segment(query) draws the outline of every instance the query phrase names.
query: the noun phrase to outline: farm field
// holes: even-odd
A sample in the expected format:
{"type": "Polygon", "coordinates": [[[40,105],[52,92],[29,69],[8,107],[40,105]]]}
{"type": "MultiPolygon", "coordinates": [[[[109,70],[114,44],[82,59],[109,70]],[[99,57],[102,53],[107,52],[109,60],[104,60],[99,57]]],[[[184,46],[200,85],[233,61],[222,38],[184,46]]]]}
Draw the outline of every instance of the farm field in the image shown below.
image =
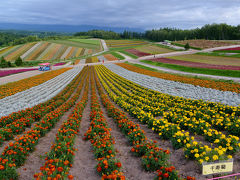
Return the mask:
{"type": "Polygon", "coordinates": [[[173,52],[175,51],[169,49],[160,47],[155,45],[147,45],[143,46],[134,48],[142,52],[153,54],[159,54],[173,52]]]}
{"type": "Polygon", "coordinates": [[[226,65],[239,66],[240,64],[240,60],[239,58],[227,57],[211,56],[201,55],[193,54],[191,55],[187,55],[177,56],[167,57],[170,59],[180,60],[192,62],[202,63],[218,65],[226,65]]]}
{"type": "Polygon", "coordinates": [[[19,57],[26,61],[35,60],[46,60],[65,59],[69,59],[78,57],[100,51],[100,47],[99,42],[98,40],[85,40],[77,39],[74,39],[70,40],[54,40],[47,42],[29,43],[21,45],[11,47],[4,49],[0,51],[0,57],[3,56],[6,60],[10,61],[14,61],[19,57]],[[89,42],[94,41],[91,43],[89,42]]]}
{"type": "Polygon", "coordinates": [[[116,48],[127,47],[136,46],[148,44],[148,42],[136,40],[137,41],[133,40],[106,40],[106,43],[109,48],[116,48]]]}
{"type": "Polygon", "coordinates": [[[99,62],[99,60],[97,56],[92,56],[94,57],[90,57],[86,59],[85,63],[94,63],[99,62]]]}
{"type": "MultiPolygon", "coordinates": [[[[198,83],[192,79],[175,76],[169,76],[131,67],[122,63],[117,65],[113,64],[80,67],[76,67],[58,74],[56,77],[40,82],[35,86],[21,91],[21,95],[15,95],[0,99],[0,110],[5,113],[0,116],[0,149],[1,153],[0,164],[0,177],[7,179],[18,179],[22,180],[55,178],[60,179],[78,179],[78,177],[85,179],[145,179],[163,178],[168,179],[184,179],[191,180],[198,179],[202,180],[207,177],[201,175],[201,163],[234,158],[234,164],[233,173],[237,173],[240,168],[240,159],[239,155],[240,145],[239,137],[240,95],[237,87],[212,81],[206,82],[202,81],[198,83]],[[203,88],[208,83],[208,88],[203,88]]],[[[20,84],[27,83],[27,79],[20,84]]]]}
{"type": "Polygon", "coordinates": [[[240,44],[240,42],[234,41],[222,41],[206,40],[186,40],[182,41],[175,41],[172,43],[177,43],[182,45],[186,45],[184,44],[189,43],[190,46],[193,47],[204,49],[218,47],[224,46],[228,46],[238,44],[240,44]]]}
{"type": "Polygon", "coordinates": [[[214,69],[229,70],[240,70],[240,66],[223,65],[210,64],[204,63],[194,62],[188,61],[178,60],[167,58],[154,58],[156,59],[151,59],[151,61],[163,63],[169,64],[180,65],[186,67],[204,68],[210,69],[214,69]]]}
{"type": "Polygon", "coordinates": [[[111,54],[104,54],[103,56],[109,61],[114,61],[118,60],[118,58],[111,54]]]}

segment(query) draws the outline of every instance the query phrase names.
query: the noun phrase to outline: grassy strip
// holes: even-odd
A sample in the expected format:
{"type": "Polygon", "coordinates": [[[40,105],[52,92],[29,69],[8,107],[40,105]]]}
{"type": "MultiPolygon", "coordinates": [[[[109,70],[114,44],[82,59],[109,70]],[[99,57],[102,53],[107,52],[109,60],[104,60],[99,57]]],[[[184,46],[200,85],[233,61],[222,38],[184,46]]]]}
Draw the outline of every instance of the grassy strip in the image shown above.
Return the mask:
{"type": "Polygon", "coordinates": [[[126,59],[124,57],[116,52],[110,52],[110,54],[111,54],[120,60],[126,59]]]}
{"type": "Polygon", "coordinates": [[[139,57],[135,55],[130,53],[123,50],[120,50],[122,51],[118,51],[120,52],[134,59],[140,58],[139,57]]]}
{"type": "MultiPolygon", "coordinates": [[[[185,45],[173,42],[171,42],[172,45],[181,46],[179,47],[184,47],[185,45]]],[[[194,47],[190,46],[191,49],[202,50],[201,48],[194,47]]]]}
{"type": "Polygon", "coordinates": [[[222,76],[233,77],[240,77],[240,72],[235,70],[225,70],[211,69],[203,68],[187,67],[178,65],[162,63],[158,62],[154,62],[149,60],[141,60],[141,62],[152,65],[157,66],[163,67],[180,71],[188,72],[193,73],[205,74],[212,75],[222,76]]]}
{"type": "Polygon", "coordinates": [[[184,77],[195,78],[197,81],[197,79],[204,80],[212,80],[216,82],[222,82],[231,83],[235,84],[236,83],[232,80],[219,79],[215,79],[204,77],[195,76],[182,74],[169,73],[159,70],[149,67],[139,64],[137,64],[131,63],[127,61],[125,62],[124,63],[140,68],[151,71],[156,72],[164,73],[167,74],[176,75],[184,77]]]}

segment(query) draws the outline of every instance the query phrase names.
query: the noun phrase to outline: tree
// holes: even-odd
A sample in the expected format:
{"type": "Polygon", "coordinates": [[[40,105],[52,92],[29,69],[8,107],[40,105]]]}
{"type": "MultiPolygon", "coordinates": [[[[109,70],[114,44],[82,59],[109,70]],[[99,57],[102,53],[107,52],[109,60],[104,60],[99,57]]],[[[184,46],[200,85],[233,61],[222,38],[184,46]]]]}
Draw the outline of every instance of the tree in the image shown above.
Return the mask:
{"type": "Polygon", "coordinates": [[[2,55],[0,64],[1,68],[5,68],[8,67],[8,64],[4,57],[2,55]]]}
{"type": "Polygon", "coordinates": [[[17,58],[19,59],[16,59],[15,63],[17,66],[21,66],[23,63],[22,58],[20,57],[17,58]]]}
{"type": "Polygon", "coordinates": [[[190,47],[189,43],[186,43],[184,47],[186,51],[187,50],[191,48],[190,47]]]}

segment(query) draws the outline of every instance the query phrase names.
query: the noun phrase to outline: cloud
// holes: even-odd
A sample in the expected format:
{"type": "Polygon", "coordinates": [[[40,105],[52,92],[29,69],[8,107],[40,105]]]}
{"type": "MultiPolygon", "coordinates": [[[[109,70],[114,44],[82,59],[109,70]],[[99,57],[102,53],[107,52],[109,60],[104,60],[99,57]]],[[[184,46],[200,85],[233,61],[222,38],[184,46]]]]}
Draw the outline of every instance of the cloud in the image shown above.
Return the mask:
{"type": "Polygon", "coordinates": [[[225,23],[238,26],[240,14],[240,0],[205,0],[199,1],[185,0],[181,1],[177,0],[170,0],[166,1],[160,0],[92,0],[93,1],[85,0],[34,0],[8,0],[0,3],[0,22],[24,23],[31,24],[57,24],[86,25],[112,26],[119,27],[138,27],[148,29],[164,27],[189,28],[199,27],[205,24],[218,23],[225,23]]]}

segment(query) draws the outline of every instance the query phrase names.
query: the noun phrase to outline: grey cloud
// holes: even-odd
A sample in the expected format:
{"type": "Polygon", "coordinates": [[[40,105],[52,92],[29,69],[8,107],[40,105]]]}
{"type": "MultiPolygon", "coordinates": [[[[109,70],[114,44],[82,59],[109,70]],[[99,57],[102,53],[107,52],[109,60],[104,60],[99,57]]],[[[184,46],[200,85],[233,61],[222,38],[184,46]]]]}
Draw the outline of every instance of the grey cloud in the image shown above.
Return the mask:
{"type": "Polygon", "coordinates": [[[147,29],[163,27],[192,28],[198,27],[208,23],[227,23],[233,25],[238,25],[240,14],[240,0],[181,0],[169,0],[165,1],[161,0],[92,0],[93,1],[85,0],[17,0],[8,0],[0,3],[0,22],[28,23],[37,24],[69,24],[78,25],[85,24],[91,25],[112,26],[139,27],[147,29]]]}

